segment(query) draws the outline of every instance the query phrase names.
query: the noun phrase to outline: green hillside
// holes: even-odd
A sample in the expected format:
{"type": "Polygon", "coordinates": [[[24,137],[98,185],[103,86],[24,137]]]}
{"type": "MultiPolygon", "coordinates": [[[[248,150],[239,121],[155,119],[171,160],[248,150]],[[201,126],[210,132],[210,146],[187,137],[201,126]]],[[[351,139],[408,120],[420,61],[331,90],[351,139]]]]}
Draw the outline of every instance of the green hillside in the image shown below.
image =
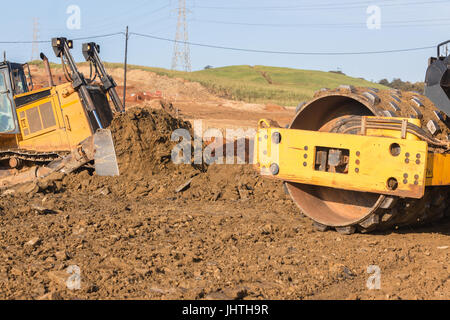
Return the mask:
{"type": "MultiPolygon", "coordinates": [[[[296,106],[301,102],[312,98],[314,92],[323,88],[335,88],[343,84],[357,86],[381,88],[387,89],[387,87],[361,79],[349,77],[338,73],[263,66],[233,66],[203,70],[189,73],[158,68],[130,65],[129,70],[136,69],[150,71],[171,77],[181,78],[200,83],[213,93],[219,96],[231,99],[246,101],[252,103],[271,103],[284,106],[296,106]]],[[[122,68],[124,64],[114,63],[104,63],[108,68],[122,68]]],[[[51,67],[59,67],[53,63],[51,67]]],[[[33,64],[40,64],[38,61],[33,64]]]]}
{"type": "Polygon", "coordinates": [[[310,99],[316,91],[322,88],[335,88],[342,84],[381,88],[387,89],[384,86],[364,80],[350,77],[337,73],[262,66],[235,66],[216,68],[188,73],[157,68],[151,68],[131,66],[131,69],[137,68],[152,71],[158,74],[182,78],[200,83],[212,92],[217,95],[231,99],[241,100],[253,103],[272,103],[285,106],[296,106],[301,102],[310,99]]]}

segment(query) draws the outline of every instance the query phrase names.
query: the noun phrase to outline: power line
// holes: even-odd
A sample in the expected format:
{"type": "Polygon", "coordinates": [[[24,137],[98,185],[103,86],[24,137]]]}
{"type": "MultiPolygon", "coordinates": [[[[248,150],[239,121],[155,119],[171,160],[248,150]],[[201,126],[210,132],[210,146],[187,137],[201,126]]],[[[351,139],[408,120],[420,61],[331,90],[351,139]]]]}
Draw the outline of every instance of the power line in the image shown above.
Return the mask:
{"type": "MultiPolygon", "coordinates": [[[[226,10],[241,10],[264,11],[270,11],[275,10],[280,11],[289,10],[287,11],[298,10],[320,10],[349,9],[364,8],[373,3],[374,2],[367,2],[363,3],[359,2],[360,3],[342,3],[338,5],[335,3],[326,4],[322,4],[307,6],[279,6],[265,7],[261,6],[245,7],[231,7],[203,6],[196,6],[195,9],[203,9],[226,10]]],[[[405,6],[422,5],[444,3],[450,4],[449,0],[436,0],[434,1],[405,2],[401,3],[380,3],[379,6],[386,7],[405,6]]]]}
{"type": "Polygon", "coordinates": [[[121,14],[119,17],[115,17],[104,19],[98,24],[93,24],[89,25],[89,28],[99,29],[103,31],[110,30],[115,26],[116,26],[122,22],[126,22],[128,24],[131,20],[132,22],[142,20],[143,17],[146,21],[151,21],[150,16],[160,12],[165,9],[170,7],[170,4],[166,4],[162,6],[155,9],[149,8],[146,9],[143,5],[135,8],[139,9],[136,14],[136,10],[130,11],[131,12],[121,14]]]}
{"type": "MultiPolygon", "coordinates": [[[[325,28],[330,27],[334,28],[338,27],[345,28],[362,27],[366,28],[368,24],[364,23],[307,23],[283,24],[261,23],[236,22],[228,21],[209,20],[201,19],[194,19],[191,21],[195,22],[216,24],[231,25],[247,26],[262,27],[278,27],[282,28],[311,27],[325,28]]],[[[444,25],[437,22],[450,21],[450,18],[443,18],[441,19],[430,19],[399,21],[393,21],[383,22],[383,27],[391,27],[396,26],[400,27],[413,26],[417,25],[409,25],[409,23],[421,23],[416,26],[439,26],[444,25]]]]}
{"type": "Polygon", "coordinates": [[[31,44],[35,42],[36,43],[50,43],[51,41],[40,40],[38,41],[0,41],[0,44],[31,44]]]}
{"type": "MultiPolygon", "coordinates": [[[[92,36],[73,38],[71,40],[77,41],[80,40],[87,40],[91,39],[104,38],[119,35],[124,35],[124,32],[118,32],[114,33],[100,35],[92,36]]],[[[32,40],[34,41],[0,41],[0,44],[28,44],[36,42],[37,43],[51,43],[51,40],[44,40],[36,41],[32,40]]]]}
{"type": "MultiPolygon", "coordinates": [[[[170,15],[166,15],[158,19],[149,21],[142,21],[141,23],[137,23],[133,25],[136,29],[142,29],[150,25],[153,27],[158,27],[158,30],[162,28],[161,27],[163,24],[165,29],[169,29],[167,25],[164,25],[164,22],[167,22],[174,19],[174,17],[170,15]]],[[[153,30],[147,30],[146,28],[146,32],[156,32],[153,30]]],[[[172,23],[174,21],[171,21],[171,25],[172,23]]]]}
{"type": "MultiPolygon", "coordinates": [[[[350,52],[304,52],[282,51],[262,50],[231,47],[222,46],[189,42],[185,42],[188,44],[194,46],[204,47],[218,49],[235,51],[257,53],[272,54],[295,55],[320,55],[324,56],[343,55],[361,55],[378,54],[395,53],[404,52],[417,51],[436,48],[436,46],[431,46],[401,49],[388,50],[372,51],[350,52]]],[[[131,32],[130,35],[134,35],[147,38],[176,43],[180,42],[176,40],[145,34],[131,32]]]]}
{"type": "Polygon", "coordinates": [[[117,32],[115,33],[106,34],[102,35],[92,36],[85,37],[73,38],[72,40],[76,41],[81,40],[87,40],[92,39],[103,38],[115,36],[120,35],[125,35],[125,33],[123,32],[117,32]]]}
{"type": "MultiPolygon", "coordinates": [[[[292,5],[282,6],[245,6],[241,7],[233,6],[229,7],[227,6],[211,6],[214,8],[239,9],[247,9],[252,10],[256,8],[272,10],[270,9],[286,9],[299,8],[320,7],[324,7],[332,5],[336,5],[336,1],[330,2],[331,1],[325,2],[313,1],[313,4],[292,5]]],[[[339,5],[363,5],[365,4],[369,5],[375,2],[372,0],[366,1],[359,1],[343,2],[339,2],[339,5]]],[[[393,2],[391,0],[378,0],[377,3],[393,2]]],[[[194,4],[194,8],[202,7],[206,6],[198,6],[194,4]]],[[[213,1],[208,0],[209,4],[213,1]]],[[[223,2],[222,0],[218,2],[223,2]]]]}
{"type": "MultiPolygon", "coordinates": [[[[369,51],[347,52],[305,52],[283,51],[264,50],[241,48],[199,43],[191,42],[187,41],[170,39],[147,34],[131,32],[129,36],[135,36],[170,42],[177,44],[181,43],[187,45],[217,49],[254,53],[274,54],[293,55],[320,55],[324,56],[343,55],[359,55],[380,54],[395,53],[417,51],[432,49],[436,48],[436,46],[429,46],[389,50],[369,51]]],[[[123,31],[114,33],[93,36],[73,38],[74,41],[110,37],[120,35],[125,35],[123,31]]],[[[0,44],[28,44],[33,43],[33,41],[0,41],[0,44]]],[[[51,43],[51,41],[37,41],[40,43],[51,43]]]]}

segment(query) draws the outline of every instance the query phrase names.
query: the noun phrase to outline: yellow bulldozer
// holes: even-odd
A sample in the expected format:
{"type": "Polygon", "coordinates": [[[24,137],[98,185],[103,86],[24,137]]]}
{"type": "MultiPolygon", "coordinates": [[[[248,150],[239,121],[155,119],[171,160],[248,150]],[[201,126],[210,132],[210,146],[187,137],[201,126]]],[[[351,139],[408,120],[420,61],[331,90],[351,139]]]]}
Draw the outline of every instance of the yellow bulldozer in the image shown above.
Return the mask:
{"type": "Polygon", "coordinates": [[[73,47],[73,42],[65,38],[54,38],[51,44],[57,57],[61,58],[66,83],[59,85],[54,84],[49,62],[46,56],[41,53],[48,78],[48,87],[34,90],[33,79],[27,64],[23,65],[6,61],[0,62],[0,159],[1,163],[0,178],[0,188],[5,188],[46,177],[55,172],[69,173],[94,161],[97,174],[104,176],[114,176],[119,174],[111,132],[107,129],[113,118],[113,114],[124,110],[115,88],[117,83],[108,75],[99,55],[100,47],[94,43],[83,44],[83,54],[93,71],[89,80],[79,71],[70,51],[73,47]]]}
{"type": "Polygon", "coordinates": [[[450,93],[450,57],[446,49],[450,41],[438,45],[437,57],[430,58],[425,85],[425,94],[395,90],[380,90],[372,88],[356,88],[344,85],[334,90],[324,89],[317,92],[313,100],[300,105],[294,119],[287,128],[272,127],[266,119],[260,121],[255,143],[255,164],[263,175],[284,181],[286,191],[304,214],[313,220],[317,229],[323,231],[334,229],[343,234],[362,233],[427,223],[438,220],[448,213],[450,176],[450,143],[449,139],[450,93]]]}

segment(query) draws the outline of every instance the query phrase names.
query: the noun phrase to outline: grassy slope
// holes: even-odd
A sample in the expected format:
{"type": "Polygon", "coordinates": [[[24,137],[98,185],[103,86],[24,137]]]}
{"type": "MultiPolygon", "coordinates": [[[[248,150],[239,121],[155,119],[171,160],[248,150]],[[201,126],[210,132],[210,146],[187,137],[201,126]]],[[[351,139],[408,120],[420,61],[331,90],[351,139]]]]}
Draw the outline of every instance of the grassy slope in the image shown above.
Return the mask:
{"type": "Polygon", "coordinates": [[[349,77],[344,75],[327,72],[303,70],[284,68],[260,66],[235,66],[203,70],[189,73],[156,68],[151,68],[135,66],[131,66],[130,69],[142,69],[152,71],[158,74],[163,75],[182,78],[200,83],[215,94],[227,98],[241,100],[254,103],[272,103],[285,106],[296,106],[301,102],[310,99],[316,91],[322,88],[335,88],[342,84],[346,84],[355,86],[374,87],[382,89],[386,87],[365,80],[349,77]]]}
{"type": "MultiPolygon", "coordinates": [[[[233,66],[197,71],[189,73],[158,68],[129,65],[130,70],[136,69],[150,71],[171,77],[177,77],[193,81],[198,82],[210,90],[214,94],[231,99],[241,100],[254,103],[272,103],[285,106],[296,106],[301,102],[310,99],[316,91],[322,88],[335,88],[343,84],[367,87],[386,88],[386,87],[364,80],[350,77],[340,74],[326,72],[262,66],[233,66]]],[[[122,68],[123,64],[109,63],[104,64],[110,68],[122,68]]]]}

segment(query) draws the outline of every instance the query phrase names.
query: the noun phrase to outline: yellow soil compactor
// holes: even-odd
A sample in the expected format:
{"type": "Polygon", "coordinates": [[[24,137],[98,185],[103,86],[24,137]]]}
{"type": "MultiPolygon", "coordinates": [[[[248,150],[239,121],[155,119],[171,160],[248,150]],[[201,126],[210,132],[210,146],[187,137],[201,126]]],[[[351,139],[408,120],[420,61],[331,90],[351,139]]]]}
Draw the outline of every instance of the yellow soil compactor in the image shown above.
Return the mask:
{"type": "Polygon", "coordinates": [[[334,229],[343,234],[349,234],[409,226],[431,222],[440,219],[447,214],[450,179],[450,143],[449,139],[450,93],[450,58],[443,50],[450,42],[439,44],[437,57],[431,58],[426,76],[425,95],[415,92],[404,92],[397,90],[379,90],[371,88],[356,88],[344,85],[334,90],[324,89],[317,92],[313,100],[299,106],[295,117],[288,128],[271,127],[268,121],[261,119],[255,141],[255,164],[262,174],[285,182],[286,190],[303,213],[314,221],[316,228],[322,231],[334,229]]]}
{"type": "Polygon", "coordinates": [[[122,105],[117,95],[115,82],[107,73],[98,55],[100,47],[94,43],[83,44],[83,56],[90,62],[92,79],[88,79],[78,70],[70,51],[74,42],[65,38],[54,38],[51,44],[57,57],[61,58],[62,65],[67,83],[59,85],[54,84],[49,62],[45,55],[41,54],[48,76],[48,87],[34,91],[30,68],[25,65],[4,61],[0,63],[0,189],[46,177],[54,172],[69,173],[84,165],[94,162],[97,174],[110,176],[119,175],[111,132],[107,129],[113,118],[114,113],[123,111],[122,105]]]}

